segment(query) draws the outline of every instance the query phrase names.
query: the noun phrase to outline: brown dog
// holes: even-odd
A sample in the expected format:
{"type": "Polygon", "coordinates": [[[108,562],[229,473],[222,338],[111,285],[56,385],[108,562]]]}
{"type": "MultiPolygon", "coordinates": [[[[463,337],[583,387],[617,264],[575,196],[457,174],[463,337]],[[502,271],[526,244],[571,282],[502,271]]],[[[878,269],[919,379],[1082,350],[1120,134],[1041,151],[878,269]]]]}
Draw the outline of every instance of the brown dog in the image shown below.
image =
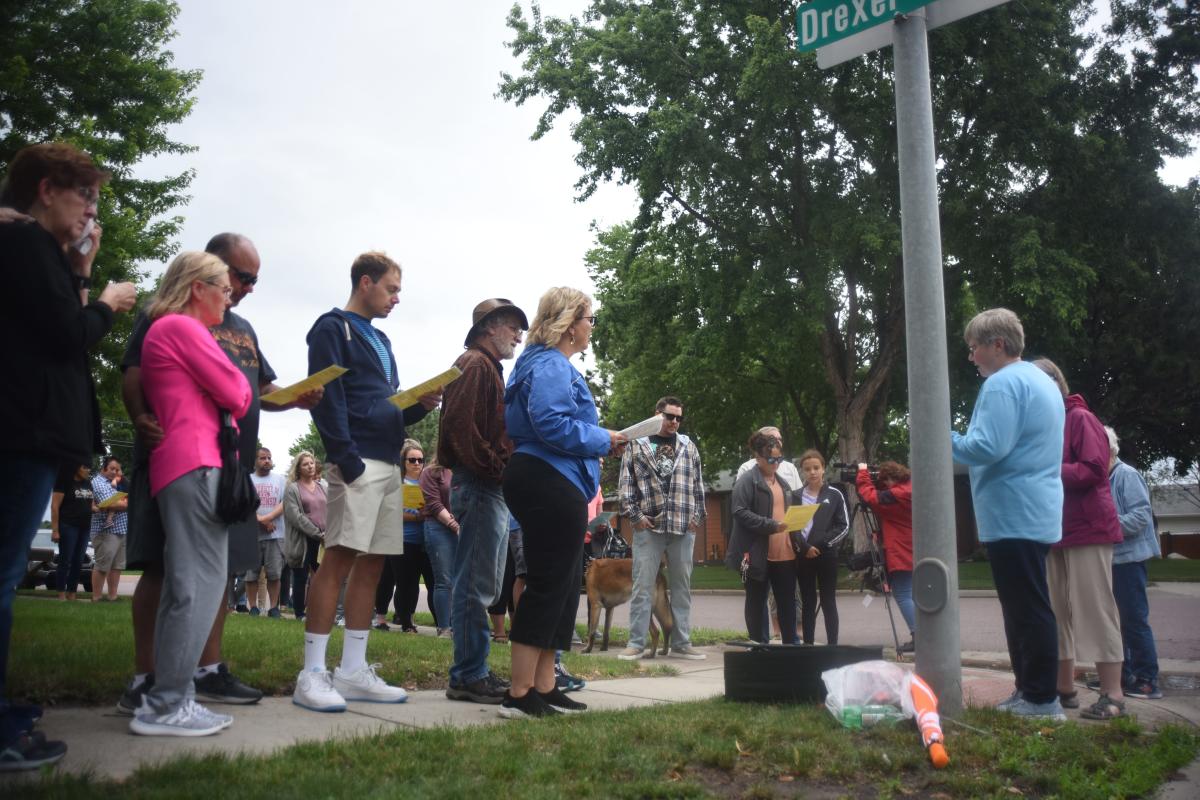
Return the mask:
{"type": "MultiPolygon", "coordinates": [[[[586,586],[588,598],[588,630],[587,645],[582,652],[591,653],[597,629],[601,606],[605,611],[605,621],[600,651],[607,651],[613,608],[630,600],[632,593],[632,559],[598,559],[591,562],[586,575],[586,586]]],[[[663,629],[662,654],[667,655],[673,624],[673,617],[669,600],[666,580],[661,570],[657,574],[652,603],[652,616],[649,626],[649,633],[651,644],[647,658],[654,658],[658,650],[659,628],[655,624],[656,618],[663,629]]]]}

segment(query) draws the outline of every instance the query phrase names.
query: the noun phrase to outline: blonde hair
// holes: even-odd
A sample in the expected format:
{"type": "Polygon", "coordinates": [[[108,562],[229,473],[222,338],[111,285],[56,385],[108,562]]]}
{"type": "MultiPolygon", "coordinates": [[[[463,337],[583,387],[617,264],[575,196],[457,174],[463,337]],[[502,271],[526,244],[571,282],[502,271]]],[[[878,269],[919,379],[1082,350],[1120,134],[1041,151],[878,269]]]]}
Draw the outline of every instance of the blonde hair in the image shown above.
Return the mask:
{"type": "Polygon", "coordinates": [[[403,443],[401,453],[401,458],[403,459],[407,458],[408,453],[413,450],[420,450],[424,454],[424,449],[419,441],[414,439],[408,438],[403,443]]]}
{"type": "Polygon", "coordinates": [[[556,287],[547,291],[540,299],[536,315],[528,331],[527,344],[541,344],[551,347],[556,346],[571,325],[590,311],[592,302],[590,297],[581,291],[568,287],[556,287]]]}
{"type": "Polygon", "coordinates": [[[1068,385],[1064,375],[1059,367],[1053,362],[1047,358],[1042,357],[1033,361],[1033,364],[1047,374],[1056,384],[1064,398],[1068,397],[1070,393],[1068,385]]]}
{"type": "MultiPolygon", "coordinates": [[[[312,452],[305,450],[297,453],[288,471],[287,476],[288,482],[298,482],[301,476],[299,472],[300,466],[304,458],[312,458],[315,467],[319,466],[315,456],[312,452]]],[[[318,475],[314,473],[314,479],[318,475]]]]}
{"type": "Polygon", "coordinates": [[[146,309],[146,316],[153,321],[168,314],[182,312],[192,300],[192,285],[194,281],[211,282],[228,273],[228,266],[219,257],[205,252],[195,251],[184,251],[173,259],[162,278],[158,291],[150,301],[146,309]]]}

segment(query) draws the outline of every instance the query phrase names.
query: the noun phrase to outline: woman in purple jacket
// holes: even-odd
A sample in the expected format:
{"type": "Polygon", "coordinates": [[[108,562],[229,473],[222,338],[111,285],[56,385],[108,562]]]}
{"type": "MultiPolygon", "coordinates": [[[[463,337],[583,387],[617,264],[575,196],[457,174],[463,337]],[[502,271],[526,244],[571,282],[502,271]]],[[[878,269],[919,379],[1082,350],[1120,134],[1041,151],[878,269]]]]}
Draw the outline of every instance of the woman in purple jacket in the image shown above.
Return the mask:
{"type": "Polygon", "coordinates": [[[1080,714],[1086,718],[1106,720],[1125,715],[1125,706],[1121,683],[1123,651],[1118,612],[1112,590],[1111,568],[1114,545],[1123,539],[1108,479],[1109,447],[1103,427],[1080,395],[1071,395],[1062,371],[1052,362],[1043,358],[1033,362],[1057,383],[1066,405],[1062,474],[1064,493],[1062,541],[1052,547],[1046,566],[1051,605],[1057,621],[1059,664],[1057,686],[1063,706],[1071,709],[1079,705],[1074,686],[1075,661],[1095,662],[1100,682],[1100,698],[1080,714]]]}

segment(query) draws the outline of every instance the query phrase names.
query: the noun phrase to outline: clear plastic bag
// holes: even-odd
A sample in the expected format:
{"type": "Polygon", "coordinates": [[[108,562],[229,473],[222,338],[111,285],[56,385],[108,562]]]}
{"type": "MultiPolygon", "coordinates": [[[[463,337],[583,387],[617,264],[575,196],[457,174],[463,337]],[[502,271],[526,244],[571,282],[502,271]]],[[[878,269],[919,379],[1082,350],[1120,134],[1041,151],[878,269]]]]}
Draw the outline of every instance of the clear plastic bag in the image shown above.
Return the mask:
{"type": "Polygon", "coordinates": [[[915,716],[910,689],[911,673],[893,663],[879,660],[856,663],[823,672],[822,678],[827,690],[825,705],[835,719],[847,727],[856,728],[884,722],[892,722],[915,716]]]}

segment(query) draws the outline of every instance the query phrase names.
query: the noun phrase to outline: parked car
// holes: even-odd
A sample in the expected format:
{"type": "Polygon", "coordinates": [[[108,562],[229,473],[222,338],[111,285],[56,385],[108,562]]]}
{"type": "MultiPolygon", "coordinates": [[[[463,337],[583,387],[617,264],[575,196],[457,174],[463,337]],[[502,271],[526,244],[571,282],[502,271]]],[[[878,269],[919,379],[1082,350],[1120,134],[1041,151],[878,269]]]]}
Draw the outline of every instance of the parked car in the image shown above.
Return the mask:
{"type": "MultiPolygon", "coordinates": [[[[48,589],[57,590],[55,582],[58,563],[58,544],[52,540],[50,529],[39,529],[35,534],[29,551],[27,572],[25,578],[20,582],[19,589],[34,589],[43,586],[48,589]]],[[[94,552],[89,542],[83,557],[79,579],[83,586],[84,593],[90,591],[94,552]]]]}

